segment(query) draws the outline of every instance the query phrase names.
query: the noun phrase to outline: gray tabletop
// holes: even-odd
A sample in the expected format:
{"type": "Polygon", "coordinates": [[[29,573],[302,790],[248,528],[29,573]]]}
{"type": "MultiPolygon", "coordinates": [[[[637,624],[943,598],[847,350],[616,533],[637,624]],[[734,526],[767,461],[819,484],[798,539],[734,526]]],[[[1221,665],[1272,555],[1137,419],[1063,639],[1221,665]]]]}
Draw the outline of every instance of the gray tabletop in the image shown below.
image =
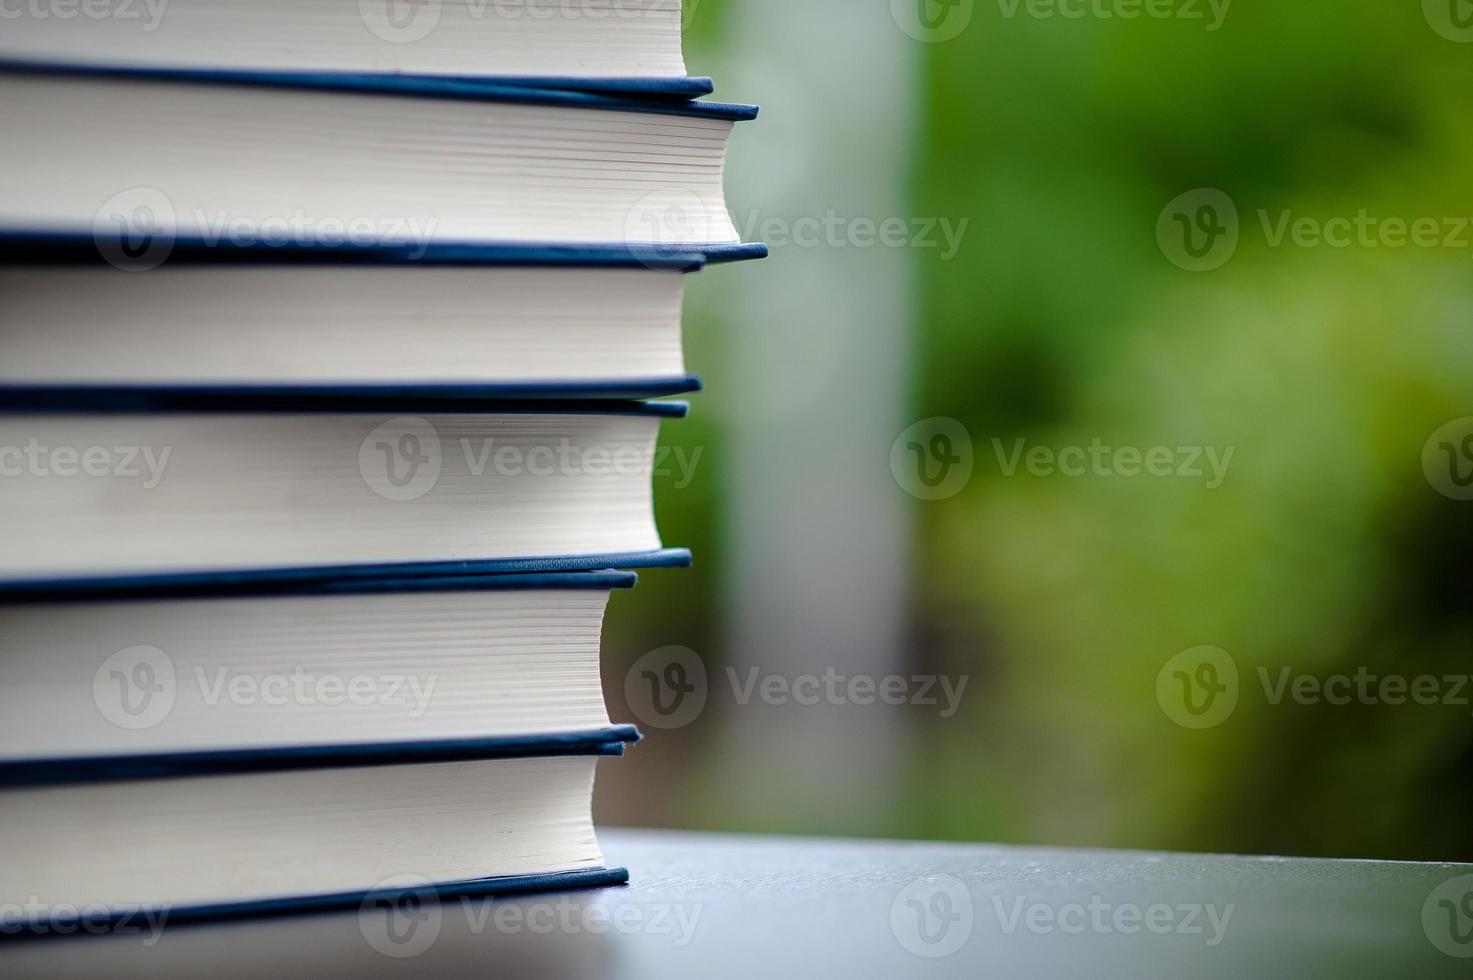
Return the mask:
{"type": "Polygon", "coordinates": [[[601,835],[610,860],[630,867],[634,882],[629,888],[495,901],[449,901],[409,909],[377,908],[307,917],[163,929],[161,934],[0,942],[0,976],[323,976],[584,977],[837,976],[1082,977],[1473,977],[1473,866],[1024,849],[982,846],[762,838],[609,830],[601,835]]]}

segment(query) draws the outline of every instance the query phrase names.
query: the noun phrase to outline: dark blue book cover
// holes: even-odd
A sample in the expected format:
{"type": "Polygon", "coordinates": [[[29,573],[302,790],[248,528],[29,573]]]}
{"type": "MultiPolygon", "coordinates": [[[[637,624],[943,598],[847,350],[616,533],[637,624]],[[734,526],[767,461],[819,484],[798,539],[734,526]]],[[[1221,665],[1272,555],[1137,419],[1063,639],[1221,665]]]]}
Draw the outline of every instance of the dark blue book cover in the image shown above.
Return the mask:
{"type": "Polygon", "coordinates": [[[157,599],[302,596],[551,589],[599,590],[632,588],[638,578],[633,573],[611,569],[690,567],[692,559],[688,549],[674,548],[642,553],[476,561],[297,568],[32,579],[0,579],[0,604],[63,603],[116,599],[138,601],[157,599]]]}
{"type": "Polygon", "coordinates": [[[624,755],[626,745],[640,740],[642,736],[633,725],[612,725],[604,728],[573,732],[466,739],[386,742],[325,746],[282,747],[131,755],[0,760],[0,790],[90,783],[172,779],[271,772],[372,767],[521,758],[624,755]]]}
{"type": "Polygon", "coordinates": [[[564,86],[561,79],[469,79],[461,77],[416,75],[135,67],[43,63],[13,59],[0,59],[0,72],[146,79],[158,81],[333,91],[351,93],[505,102],[747,121],[757,118],[759,108],[751,105],[671,98],[678,95],[703,94],[695,89],[710,90],[709,79],[653,80],[633,84],[612,79],[564,86]]]}
{"type": "Polygon", "coordinates": [[[625,867],[602,867],[574,871],[438,882],[411,881],[398,886],[380,885],[370,889],[178,907],[136,906],[112,909],[104,916],[88,906],[85,924],[80,917],[84,909],[54,909],[44,918],[8,923],[0,932],[0,943],[77,940],[113,933],[122,936],[145,936],[147,946],[157,942],[165,931],[216,922],[279,918],[357,910],[365,939],[380,949],[410,948],[417,922],[427,921],[439,905],[457,901],[471,901],[613,887],[627,884],[631,875],[625,867]]]}

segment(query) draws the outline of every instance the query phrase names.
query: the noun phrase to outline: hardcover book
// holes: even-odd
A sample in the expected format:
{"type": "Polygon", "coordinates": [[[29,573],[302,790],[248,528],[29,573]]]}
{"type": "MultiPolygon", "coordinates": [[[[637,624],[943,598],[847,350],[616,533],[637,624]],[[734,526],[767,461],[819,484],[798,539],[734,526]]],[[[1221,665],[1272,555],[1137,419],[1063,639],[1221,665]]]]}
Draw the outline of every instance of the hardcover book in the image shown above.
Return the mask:
{"type": "MultiPolygon", "coordinates": [[[[83,234],[117,242],[120,250],[142,238],[163,253],[175,241],[227,244],[403,246],[414,252],[445,243],[680,247],[682,251],[735,248],[741,244],[722,190],[726,148],[736,122],[755,117],[755,107],[714,103],[651,101],[517,87],[429,80],[63,69],[46,66],[0,66],[0,127],[8,136],[0,145],[0,226],[15,231],[83,234]],[[98,146],[108,147],[104,166],[97,156],[98,146]]],[[[133,257],[136,268],[154,256],[148,251],[133,257]]]]}
{"type": "Polygon", "coordinates": [[[701,254],[654,254],[588,248],[440,247],[415,257],[393,248],[172,248],[166,262],[136,276],[124,256],[106,262],[91,238],[11,237],[0,249],[0,385],[123,391],[157,389],[288,394],[381,388],[425,398],[651,398],[699,390],[701,381],[687,371],[680,334],[686,275],[706,264],[701,254]]]}
{"type": "Polygon", "coordinates": [[[685,415],[684,403],[420,401],[381,391],[284,398],[164,392],[112,396],[0,390],[0,540],[0,580],[352,566],[385,566],[497,561],[530,568],[621,565],[621,556],[657,556],[663,548],[654,517],[653,472],[660,421],[685,415]]]}
{"type": "Polygon", "coordinates": [[[186,587],[145,579],[0,590],[0,820],[28,844],[0,867],[0,902],[188,917],[347,904],[404,879],[469,893],[619,882],[625,872],[604,867],[590,820],[596,758],[621,753],[638,731],[609,722],[599,680],[599,633],[610,592],[635,584],[628,573],[337,579],[247,577],[186,587]]]}
{"type": "Polygon", "coordinates": [[[678,0],[254,0],[136,0],[107,18],[50,15],[37,4],[19,4],[7,13],[0,37],[0,57],[41,62],[119,66],[295,72],[438,75],[465,79],[498,78],[530,84],[645,93],[653,96],[688,97],[710,93],[710,79],[687,77],[681,42],[683,10],[678,0]]]}
{"type": "Polygon", "coordinates": [[[603,613],[612,593],[635,584],[627,569],[689,566],[690,552],[664,547],[653,510],[661,422],[685,416],[685,403],[644,400],[700,389],[685,363],[679,323],[687,275],[713,263],[765,256],[766,246],[741,242],[724,197],[727,148],[736,123],[756,117],[756,107],[696,100],[712,86],[684,69],[680,0],[428,0],[145,0],[102,17],[56,17],[34,4],[8,12],[0,44],[0,543],[0,820],[17,845],[0,865],[0,909],[25,909],[33,933],[74,932],[77,921],[176,923],[202,918],[289,914],[402,900],[620,885],[629,872],[606,866],[591,820],[595,767],[641,737],[607,715],[599,668],[603,613]]]}

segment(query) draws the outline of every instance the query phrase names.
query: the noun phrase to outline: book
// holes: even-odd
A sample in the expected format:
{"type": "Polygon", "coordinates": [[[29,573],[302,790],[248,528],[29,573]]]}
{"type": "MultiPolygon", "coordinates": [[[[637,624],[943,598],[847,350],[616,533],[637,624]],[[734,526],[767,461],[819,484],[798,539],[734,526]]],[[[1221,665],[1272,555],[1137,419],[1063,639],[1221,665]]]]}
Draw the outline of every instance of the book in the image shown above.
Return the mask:
{"type": "Polygon", "coordinates": [[[62,16],[36,4],[19,4],[7,13],[0,39],[0,57],[41,62],[178,68],[442,75],[463,78],[508,77],[525,84],[546,84],[686,97],[710,93],[710,78],[688,78],[681,43],[683,16],[681,0],[323,0],[137,0],[108,11],[109,16],[62,16]]]}
{"type": "Polygon", "coordinates": [[[641,737],[634,727],[609,723],[598,668],[601,615],[613,590],[633,587],[634,575],[602,572],[575,574],[432,576],[397,579],[252,575],[185,586],[144,578],[0,590],[0,821],[29,839],[24,853],[0,867],[0,906],[46,910],[34,923],[5,923],[4,934],[53,931],[67,910],[87,909],[94,921],[150,916],[163,922],[350,906],[411,883],[438,893],[486,894],[621,883],[628,872],[605,867],[590,820],[595,763],[641,737]],[[127,847],[90,846],[105,841],[128,841],[127,847]]]}
{"type": "Polygon", "coordinates": [[[161,391],[120,396],[72,391],[0,391],[0,580],[352,566],[385,566],[494,560],[519,563],[522,569],[619,566],[627,555],[659,556],[662,546],[653,513],[653,477],[660,421],[685,415],[685,403],[568,402],[554,403],[408,398],[386,391],[283,398],[161,391]]]}
{"type": "Polygon", "coordinates": [[[0,933],[61,934],[92,928],[359,907],[365,939],[379,905],[614,885],[629,879],[600,853],[591,815],[596,765],[642,737],[609,717],[599,673],[600,632],[610,595],[635,583],[627,569],[689,566],[690,552],[664,546],[653,513],[661,421],[685,416],[684,402],[645,401],[701,388],[686,366],[679,327],[686,276],[710,264],[765,256],[766,246],[742,242],[725,204],[724,173],[730,136],[757,108],[703,100],[711,80],[688,77],[680,49],[680,0],[143,0],[68,16],[35,5],[7,12],[0,40],[0,169],[0,569],[0,822],[25,845],[0,867],[0,933]]]}
{"type": "Polygon", "coordinates": [[[270,579],[259,574],[187,585],[134,576],[105,583],[0,584],[0,783],[16,777],[116,776],[120,769],[159,774],[308,761],[338,764],[392,753],[399,758],[508,751],[516,745],[586,748],[624,740],[633,733],[609,721],[598,670],[603,614],[613,591],[634,587],[632,573],[594,572],[270,579]]]}
{"type": "Polygon", "coordinates": [[[706,263],[700,254],[647,255],[596,249],[455,248],[434,250],[416,260],[391,249],[175,249],[166,262],[142,276],[103,261],[91,239],[33,238],[0,242],[0,385],[128,389],[239,389],[284,396],[297,390],[390,388],[419,397],[649,398],[699,390],[701,380],[687,371],[680,332],[685,277],[706,263]]]}
{"type": "Polygon", "coordinates": [[[8,910],[38,910],[30,921],[5,922],[5,934],[54,932],[57,921],[87,913],[90,922],[126,922],[145,915],[160,925],[202,918],[351,906],[410,882],[436,891],[481,894],[613,884],[627,880],[627,871],[607,868],[591,823],[591,799],[597,756],[621,752],[622,743],[612,742],[576,756],[550,745],[548,754],[439,761],[365,760],[361,764],[269,769],[225,769],[207,774],[70,780],[54,778],[35,784],[13,779],[0,786],[0,821],[26,846],[14,848],[0,868],[0,904],[8,910]]]}
{"type": "Polygon", "coordinates": [[[582,93],[425,80],[81,70],[0,65],[0,127],[8,136],[0,145],[0,227],[17,231],[91,235],[140,268],[176,244],[399,246],[417,255],[437,243],[587,244],[743,251],[723,191],[724,160],[734,124],[757,114],[752,106],[610,98],[582,93]],[[99,165],[98,146],[107,146],[105,165],[99,165]]]}

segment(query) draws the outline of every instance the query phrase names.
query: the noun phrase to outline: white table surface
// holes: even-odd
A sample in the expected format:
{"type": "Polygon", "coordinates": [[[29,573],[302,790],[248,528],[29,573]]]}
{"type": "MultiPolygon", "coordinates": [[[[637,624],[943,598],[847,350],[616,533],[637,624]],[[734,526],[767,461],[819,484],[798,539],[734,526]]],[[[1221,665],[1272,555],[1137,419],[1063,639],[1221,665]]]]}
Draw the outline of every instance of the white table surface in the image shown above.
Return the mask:
{"type": "Polygon", "coordinates": [[[600,836],[611,863],[628,865],[634,877],[628,888],[482,902],[445,901],[390,923],[385,909],[168,929],[150,946],[145,935],[0,942],[0,977],[288,976],[607,977],[619,978],[798,977],[1140,978],[1145,977],[1473,977],[1473,876],[1473,866],[1144,854],[605,830],[600,836]]]}

